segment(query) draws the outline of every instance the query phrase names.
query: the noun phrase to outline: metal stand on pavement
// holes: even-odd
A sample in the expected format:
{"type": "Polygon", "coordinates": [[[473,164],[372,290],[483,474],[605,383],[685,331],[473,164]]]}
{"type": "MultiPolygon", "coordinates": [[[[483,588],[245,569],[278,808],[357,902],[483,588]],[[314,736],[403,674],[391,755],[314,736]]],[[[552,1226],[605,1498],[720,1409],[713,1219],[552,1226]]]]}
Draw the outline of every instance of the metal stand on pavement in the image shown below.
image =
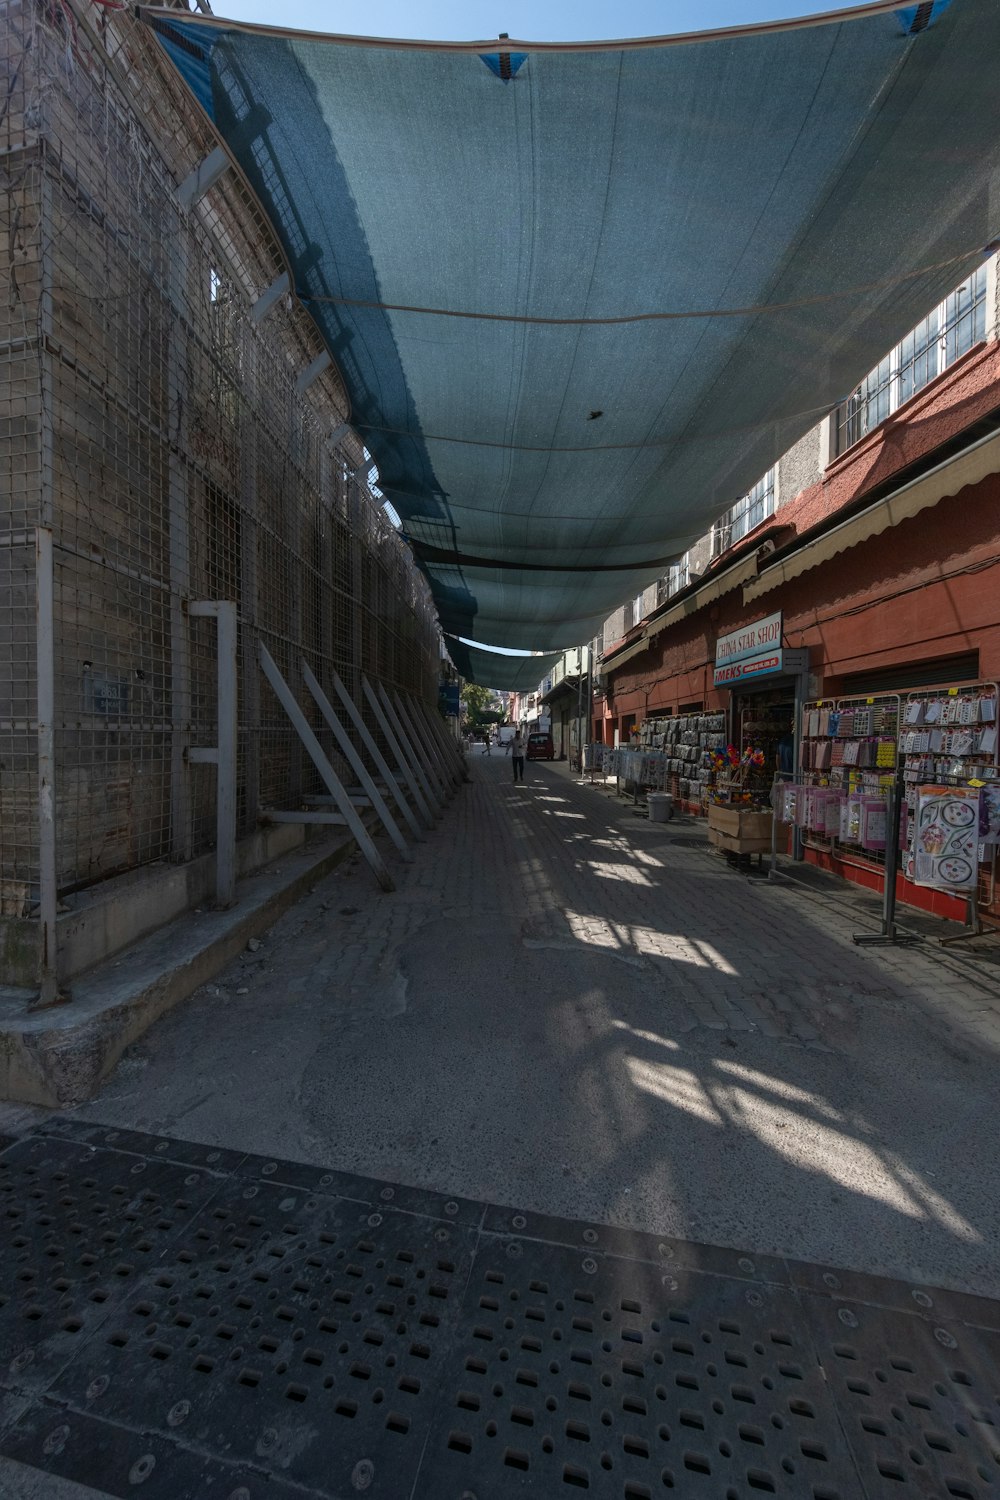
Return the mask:
{"type": "Polygon", "coordinates": [[[1000,935],[1000,929],[991,923],[983,924],[976,893],[974,891],[969,894],[967,925],[960,933],[938,939],[941,946],[946,946],[978,937],[987,937],[1000,935]]]}
{"type": "Polygon", "coordinates": [[[777,883],[787,883],[788,877],[778,870],[777,839],[777,832],[779,820],[780,792],[784,784],[784,780],[780,772],[776,771],[771,794],[772,820],[771,847],[769,868],[767,877],[770,882],[777,883]]]}
{"type": "Polygon", "coordinates": [[[881,931],[877,933],[853,934],[853,940],[856,945],[879,946],[910,946],[920,941],[918,935],[898,932],[895,922],[896,896],[896,873],[901,827],[901,815],[905,791],[902,760],[900,760],[894,784],[887,792],[887,827],[881,931]]]}

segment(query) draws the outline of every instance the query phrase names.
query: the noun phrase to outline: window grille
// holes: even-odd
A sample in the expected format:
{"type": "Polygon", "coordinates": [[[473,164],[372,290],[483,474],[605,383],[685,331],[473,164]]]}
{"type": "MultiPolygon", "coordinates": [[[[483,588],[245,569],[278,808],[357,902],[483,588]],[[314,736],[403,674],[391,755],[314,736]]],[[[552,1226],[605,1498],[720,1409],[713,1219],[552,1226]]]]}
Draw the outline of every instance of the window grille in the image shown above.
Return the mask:
{"type": "Polygon", "coordinates": [[[712,557],[717,557],[753,530],[775,511],[775,472],[772,468],[714,524],[712,531],[712,557]]]}
{"type": "Polygon", "coordinates": [[[675,563],[670,565],[666,574],[659,582],[657,592],[657,604],[662,603],[688,585],[690,572],[690,558],[689,553],[685,553],[683,557],[675,563]]]}
{"type": "Polygon", "coordinates": [[[837,453],[842,453],[876,427],[975,344],[985,339],[987,270],[984,264],[933,310],[863,379],[850,397],[837,408],[837,453]]]}

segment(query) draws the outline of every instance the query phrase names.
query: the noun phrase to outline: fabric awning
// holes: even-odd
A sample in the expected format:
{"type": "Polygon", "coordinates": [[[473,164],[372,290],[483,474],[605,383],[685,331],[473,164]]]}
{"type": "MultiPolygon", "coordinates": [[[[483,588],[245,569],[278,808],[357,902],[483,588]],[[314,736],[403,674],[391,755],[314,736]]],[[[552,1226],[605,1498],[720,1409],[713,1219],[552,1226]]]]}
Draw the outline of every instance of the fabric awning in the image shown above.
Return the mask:
{"type": "Polygon", "coordinates": [[[514,656],[492,652],[468,644],[446,633],[445,642],[450,657],[458,673],[468,681],[499,691],[531,692],[535,690],[561,658],[562,652],[531,656],[514,656]]]}
{"type": "Polygon", "coordinates": [[[142,11],[264,204],[286,251],[293,290],[313,316],[351,396],[351,421],[378,463],[379,480],[431,582],[445,631],[495,645],[543,650],[580,644],[617,605],[648,585],[978,262],[1000,227],[1000,118],[994,89],[1000,25],[998,0],[944,0],[905,6],[878,2],[852,11],[695,37],[581,44],[418,43],[298,34],[165,9],[142,11]]]}
{"type": "Polygon", "coordinates": [[[851,548],[873,540],[904,521],[1000,471],[1000,434],[994,433],[979,440],[957,455],[948,459],[860,513],[806,542],[788,557],[780,559],[743,585],[745,603],[756,599],[851,548]]]}

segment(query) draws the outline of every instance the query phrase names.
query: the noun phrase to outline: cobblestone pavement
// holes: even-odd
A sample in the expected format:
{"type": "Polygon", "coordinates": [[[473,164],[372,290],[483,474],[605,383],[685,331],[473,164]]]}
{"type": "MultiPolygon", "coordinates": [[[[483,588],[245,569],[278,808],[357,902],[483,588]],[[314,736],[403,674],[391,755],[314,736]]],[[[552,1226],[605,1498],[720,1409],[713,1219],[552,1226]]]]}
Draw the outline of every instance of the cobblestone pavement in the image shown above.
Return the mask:
{"type": "Polygon", "coordinates": [[[350,1500],[502,1500],[590,1493],[604,1500],[642,1500],[671,1491],[693,1500],[753,1500],[762,1493],[798,1500],[879,1500],[889,1492],[988,1500],[1000,1474],[996,1428],[1000,1303],[907,1283],[452,1198],[339,1172],[171,1139],[57,1120],[0,1151],[0,1202],[9,1235],[0,1287],[0,1490],[7,1500],[143,1495],[146,1500],[350,1500]]]}
{"type": "Polygon", "coordinates": [[[470,778],[408,865],[395,861],[396,893],[379,894],[362,862],[334,873],[219,979],[169,1016],[127,1054],[100,1097],[79,1113],[86,1119],[292,1159],[487,1202],[997,1296],[1000,1172],[996,1120],[996,1064],[1000,1035],[1000,982],[993,962],[928,940],[913,950],[857,948],[850,934],[877,921],[877,907],[836,883],[805,890],[736,876],[706,845],[698,824],[653,824],[557,765],[529,763],[524,785],[513,785],[510,760],[495,754],[470,761],[470,778]]]}

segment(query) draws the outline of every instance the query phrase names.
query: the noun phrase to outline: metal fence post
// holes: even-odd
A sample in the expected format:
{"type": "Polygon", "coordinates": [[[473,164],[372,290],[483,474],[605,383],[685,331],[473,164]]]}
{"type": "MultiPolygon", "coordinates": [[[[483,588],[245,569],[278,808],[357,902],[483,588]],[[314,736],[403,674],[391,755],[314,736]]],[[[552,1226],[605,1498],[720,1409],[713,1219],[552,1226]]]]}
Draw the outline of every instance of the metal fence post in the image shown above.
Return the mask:
{"type": "Polygon", "coordinates": [[[431,778],[426,773],[414,742],[399,719],[383,684],[379,681],[376,685],[376,691],[380,697],[384,711],[401,747],[403,753],[410,764],[428,802],[435,814],[439,813],[443,805],[443,796],[439,790],[435,791],[431,778]]]}
{"type": "Polygon", "coordinates": [[[883,887],[883,912],[880,933],[853,934],[853,942],[858,945],[879,946],[908,946],[921,941],[917,935],[899,932],[895,922],[897,870],[903,806],[905,799],[904,760],[899,756],[894,783],[886,789],[886,839],[883,887]]]}
{"type": "Polygon", "coordinates": [[[216,768],[216,904],[223,909],[234,905],[236,877],[235,863],[237,779],[237,607],[233,601],[192,601],[187,608],[191,618],[215,618],[217,631],[217,738],[215,747],[193,747],[188,750],[188,760],[192,763],[214,764],[216,768]]]}
{"type": "Polygon", "coordinates": [[[37,744],[38,808],[40,982],[38,997],[28,1009],[46,1008],[60,1000],[57,970],[57,910],[58,906],[54,724],[55,697],[53,534],[51,527],[38,527],[35,531],[37,744]]]}
{"type": "Polygon", "coordinates": [[[235,899],[236,873],[235,860],[237,804],[237,608],[234,602],[220,602],[218,606],[217,631],[218,711],[217,829],[216,898],[220,908],[231,906],[235,899]]]}
{"type": "Polygon", "coordinates": [[[429,783],[443,801],[448,795],[451,784],[430,746],[412,707],[406,709],[398,692],[394,692],[390,701],[402,726],[408,727],[410,741],[429,783]]]}
{"type": "Polygon", "coordinates": [[[332,732],[342,754],[358,778],[361,786],[381,820],[386,831],[405,860],[412,858],[409,848],[382,795],[332,706],[320,683],[303,657],[300,662],[305,683],[317,704],[327,725],[332,732]]]}

